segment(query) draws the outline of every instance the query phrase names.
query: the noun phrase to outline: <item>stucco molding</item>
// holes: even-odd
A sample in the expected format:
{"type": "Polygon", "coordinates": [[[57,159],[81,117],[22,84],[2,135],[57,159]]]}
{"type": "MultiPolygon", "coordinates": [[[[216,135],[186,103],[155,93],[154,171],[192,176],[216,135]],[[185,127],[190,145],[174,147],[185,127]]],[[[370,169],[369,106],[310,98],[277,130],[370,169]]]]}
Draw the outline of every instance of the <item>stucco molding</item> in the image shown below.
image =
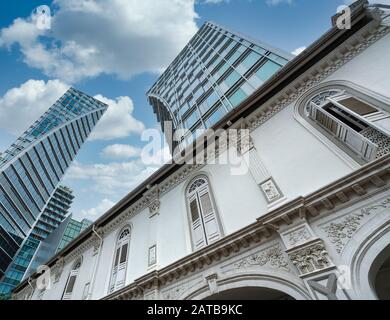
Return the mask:
{"type": "Polygon", "coordinates": [[[295,265],[299,272],[301,276],[306,276],[313,273],[332,267],[334,265],[330,258],[327,250],[324,243],[321,239],[315,239],[304,244],[288,250],[287,252],[291,261],[295,265]]]}
{"type": "Polygon", "coordinates": [[[278,245],[272,247],[253,254],[249,256],[242,259],[234,264],[235,268],[240,269],[255,267],[267,267],[279,269],[290,272],[290,267],[288,261],[283,250],[278,243],[278,245]]]}
{"type": "Polygon", "coordinates": [[[345,216],[338,220],[332,222],[322,227],[322,228],[326,233],[329,240],[335,247],[338,254],[341,254],[346,244],[351,240],[353,236],[361,226],[364,223],[368,220],[370,216],[378,212],[390,207],[390,198],[386,198],[380,202],[371,205],[361,209],[357,213],[353,213],[345,216]]]}

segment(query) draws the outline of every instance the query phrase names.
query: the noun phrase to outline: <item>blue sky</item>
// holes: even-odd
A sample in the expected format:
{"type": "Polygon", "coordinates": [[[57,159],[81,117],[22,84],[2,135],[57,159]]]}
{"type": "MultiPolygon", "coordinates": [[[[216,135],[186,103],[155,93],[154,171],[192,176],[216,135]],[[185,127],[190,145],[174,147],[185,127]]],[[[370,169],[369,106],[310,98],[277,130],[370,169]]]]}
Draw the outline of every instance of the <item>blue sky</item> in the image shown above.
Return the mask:
{"type": "Polygon", "coordinates": [[[211,20],[232,30],[270,44],[290,52],[307,46],[323,34],[330,26],[330,18],[344,0],[196,0],[142,0],[14,0],[0,2],[0,151],[4,151],[16,138],[25,129],[71,85],[110,104],[111,111],[92,138],[84,145],[72,167],[63,182],[74,190],[76,198],[71,210],[77,218],[96,219],[157,168],[159,164],[145,165],[140,161],[139,151],[145,143],[140,138],[143,128],[157,128],[156,119],[144,93],[150,88],[161,72],[205,21],[211,20]],[[40,5],[49,5],[53,21],[50,31],[41,31],[34,29],[36,18],[31,12],[40,5]]]}

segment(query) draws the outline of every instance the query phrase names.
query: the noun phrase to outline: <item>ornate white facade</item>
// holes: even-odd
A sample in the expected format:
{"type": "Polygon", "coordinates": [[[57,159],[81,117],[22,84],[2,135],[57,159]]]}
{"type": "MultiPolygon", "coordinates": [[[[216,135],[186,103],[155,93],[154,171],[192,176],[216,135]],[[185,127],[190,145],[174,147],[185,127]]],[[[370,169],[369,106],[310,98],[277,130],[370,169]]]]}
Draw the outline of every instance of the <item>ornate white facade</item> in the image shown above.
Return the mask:
{"type": "MultiPolygon", "coordinates": [[[[379,10],[355,8],[351,30],[332,29],[262,87],[233,114],[227,126],[250,129],[249,147],[241,150],[241,156],[249,152],[248,173],[241,175],[230,175],[230,165],[173,165],[165,166],[119,203],[78,238],[49,262],[51,285],[47,290],[38,290],[39,274],[21,284],[14,293],[14,299],[222,299],[230,298],[267,299],[374,299],[390,297],[390,162],[387,119],[390,114],[390,28],[381,22],[379,10]]],[[[221,147],[216,157],[221,157],[226,151],[221,147]]]]}

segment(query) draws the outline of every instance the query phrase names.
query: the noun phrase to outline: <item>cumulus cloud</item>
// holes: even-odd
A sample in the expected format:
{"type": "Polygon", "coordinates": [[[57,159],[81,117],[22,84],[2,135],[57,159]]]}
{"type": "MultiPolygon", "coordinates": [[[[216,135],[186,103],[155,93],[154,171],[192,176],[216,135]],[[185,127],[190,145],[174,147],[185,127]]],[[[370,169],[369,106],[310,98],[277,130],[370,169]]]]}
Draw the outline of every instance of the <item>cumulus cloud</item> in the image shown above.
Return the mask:
{"type": "Polygon", "coordinates": [[[197,30],[195,20],[197,16],[194,7],[195,0],[54,0],[53,4],[55,8],[50,30],[39,30],[36,26],[36,17],[18,18],[9,26],[0,30],[0,46],[11,48],[15,43],[19,47],[23,55],[24,62],[31,67],[41,70],[48,76],[58,78],[70,83],[76,82],[84,78],[95,77],[101,74],[111,74],[127,79],[133,75],[145,72],[161,72],[173,59],[189,40],[197,30]]]}
{"type": "Polygon", "coordinates": [[[300,47],[292,51],[291,53],[296,56],[303,52],[303,51],[307,49],[305,48],[307,47],[304,46],[300,47]]]}
{"type": "Polygon", "coordinates": [[[81,181],[87,181],[91,182],[91,189],[96,193],[118,197],[125,195],[137,186],[159,168],[156,166],[146,166],[139,160],[133,160],[135,161],[123,162],[116,162],[105,164],[83,164],[76,162],[69,168],[67,175],[66,180],[81,181]]]}
{"type": "Polygon", "coordinates": [[[120,144],[112,144],[114,145],[110,145],[103,149],[101,155],[106,158],[113,159],[118,159],[120,160],[132,158],[139,156],[141,153],[141,149],[134,147],[130,145],[120,144]]]}
{"type": "Polygon", "coordinates": [[[5,130],[17,136],[22,133],[36,120],[60,97],[69,89],[70,86],[58,80],[50,80],[46,82],[39,80],[28,80],[19,87],[13,88],[7,91],[4,96],[0,97],[0,127],[5,130]]]}
{"type": "Polygon", "coordinates": [[[105,97],[101,95],[96,95],[95,98],[109,105],[107,110],[91,134],[91,140],[110,140],[118,138],[123,138],[135,133],[140,134],[144,129],[144,124],[133,116],[134,104],[130,97],[126,96],[119,97],[114,100],[105,97]]]}
{"type": "Polygon", "coordinates": [[[105,198],[95,207],[87,210],[83,210],[81,211],[81,215],[87,218],[91,219],[95,219],[100,216],[102,215],[110,209],[115,205],[115,202],[105,198]]]}

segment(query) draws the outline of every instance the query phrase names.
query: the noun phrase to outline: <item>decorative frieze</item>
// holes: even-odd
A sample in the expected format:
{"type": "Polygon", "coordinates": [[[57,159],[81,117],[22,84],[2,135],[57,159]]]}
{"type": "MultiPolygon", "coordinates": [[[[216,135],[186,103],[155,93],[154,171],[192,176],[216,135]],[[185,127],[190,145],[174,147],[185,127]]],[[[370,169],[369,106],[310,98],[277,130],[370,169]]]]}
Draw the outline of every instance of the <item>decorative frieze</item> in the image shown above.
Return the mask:
{"type": "Polygon", "coordinates": [[[166,300],[178,300],[178,298],[188,289],[188,285],[189,284],[185,283],[180,286],[175,287],[163,293],[163,299],[166,300]]]}
{"type": "Polygon", "coordinates": [[[390,198],[386,198],[386,199],[378,203],[362,209],[357,213],[350,214],[344,217],[336,222],[332,222],[322,227],[322,228],[326,233],[331,243],[335,245],[337,253],[340,254],[347,243],[367,218],[381,209],[385,209],[390,207],[390,198]]]}
{"type": "Polygon", "coordinates": [[[314,272],[322,270],[327,268],[333,266],[333,264],[330,258],[323,242],[321,239],[316,239],[318,240],[311,241],[301,246],[292,249],[287,251],[290,259],[295,266],[298,270],[301,276],[310,274],[314,272]]]}
{"type": "Polygon", "coordinates": [[[251,267],[263,267],[265,266],[273,268],[280,269],[286,271],[290,271],[290,268],[284,252],[279,245],[275,246],[260,252],[256,253],[244,258],[240,261],[236,262],[234,266],[238,269],[246,268],[251,267]]]}

